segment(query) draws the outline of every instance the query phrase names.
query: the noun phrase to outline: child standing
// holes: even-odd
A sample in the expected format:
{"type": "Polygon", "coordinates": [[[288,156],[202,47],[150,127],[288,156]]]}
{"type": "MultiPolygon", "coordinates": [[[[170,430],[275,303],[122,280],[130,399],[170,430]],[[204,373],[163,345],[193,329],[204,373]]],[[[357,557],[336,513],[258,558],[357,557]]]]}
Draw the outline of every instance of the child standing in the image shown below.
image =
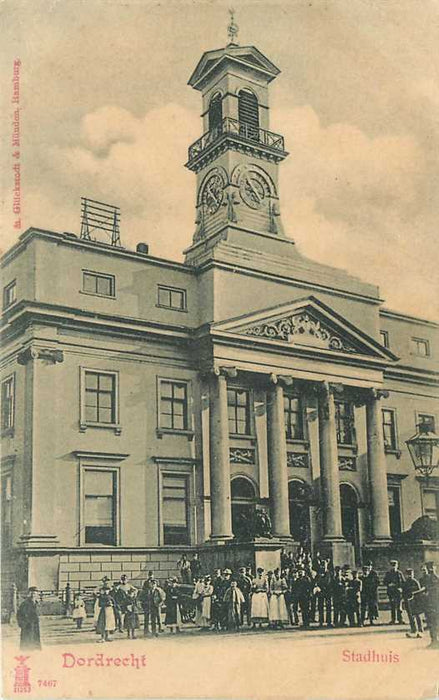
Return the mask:
{"type": "Polygon", "coordinates": [[[136,589],[132,588],[127,594],[126,609],[124,617],[124,627],[127,632],[127,637],[135,640],[135,630],[139,628],[139,618],[137,610],[136,589]]]}
{"type": "Polygon", "coordinates": [[[74,595],[72,617],[75,621],[77,630],[79,630],[82,628],[83,620],[87,617],[85,605],[85,602],[80,592],[74,595]]]}

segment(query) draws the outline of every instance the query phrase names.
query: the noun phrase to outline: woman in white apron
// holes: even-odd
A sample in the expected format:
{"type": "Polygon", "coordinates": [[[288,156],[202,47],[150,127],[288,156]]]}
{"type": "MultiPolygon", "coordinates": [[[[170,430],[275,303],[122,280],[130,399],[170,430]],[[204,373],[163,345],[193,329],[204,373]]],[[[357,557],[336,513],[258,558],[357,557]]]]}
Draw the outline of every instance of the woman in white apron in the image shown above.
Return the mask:
{"type": "Polygon", "coordinates": [[[269,615],[268,592],[268,583],[267,578],[262,567],[258,567],[256,576],[252,582],[251,611],[251,622],[254,629],[258,623],[261,629],[262,624],[268,622],[269,615]]]}

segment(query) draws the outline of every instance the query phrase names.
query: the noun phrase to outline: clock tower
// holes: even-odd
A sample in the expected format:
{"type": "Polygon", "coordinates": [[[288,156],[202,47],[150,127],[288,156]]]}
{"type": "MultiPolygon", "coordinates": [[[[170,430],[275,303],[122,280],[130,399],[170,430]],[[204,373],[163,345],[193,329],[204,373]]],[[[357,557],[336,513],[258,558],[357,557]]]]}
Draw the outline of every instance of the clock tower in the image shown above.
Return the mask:
{"type": "Polygon", "coordinates": [[[236,42],[237,27],[232,18],[229,28],[230,43],[224,48],[204,53],[189,80],[189,85],[202,93],[203,135],[189,147],[187,167],[196,174],[196,228],[192,244],[185,252],[186,262],[197,266],[209,259],[221,257],[220,251],[226,245],[282,257],[295,255],[294,242],[285,236],[281,220],[278,185],[278,165],[287,155],[283,136],[269,130],[269,85],[280,73],[279,69],[254,46],[238,46],[236,42]]]}

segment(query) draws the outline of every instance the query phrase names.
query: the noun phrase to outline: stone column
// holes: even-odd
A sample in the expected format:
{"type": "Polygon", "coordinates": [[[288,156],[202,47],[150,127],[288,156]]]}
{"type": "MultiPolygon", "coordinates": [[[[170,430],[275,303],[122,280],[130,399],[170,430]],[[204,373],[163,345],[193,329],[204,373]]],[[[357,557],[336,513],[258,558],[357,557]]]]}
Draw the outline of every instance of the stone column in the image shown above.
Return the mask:
{"type": "Polygon", "coordinates": [[[210,481],[211,503],[211,539],[216,540],[228,539],[232,537],[231,499],[229,452],[229,439],[226,376],[217,369],[210,381],[210,423],[209,427],[210,439],[210,481]]]}
{"type": "Polygon", "coordinates": [[[284,395],[283,388],[277,377],[273,377],[274,385],[268,394],[267,413],[268,459],[270,501],[271,505],[271,515],[273,535],[279,537],[290,537],[288,487],[287,456],[287,450],[284,420],[284,395]]]}
{"type": "Polygon", "coordinates": [[[329,385],[326,381],[321,387],[318,398],[319,408],[319,435],[320,465],[322,492],[324,503],[324,540],[342,539],[341,503],[340,498],[339,477],[338,456],[335,417],[335,408],[334,397],[329,385]]]}
{"type": "Polygon", "coordinates": [[[379,399],[390,394],[385,391],[372,389],[366,403],[367,439],[369,474],[372,508],[372,530],[374,542],[388,543],[391,539],[388,501],[387,480],[381,412],[379,405],[379,399]]]}

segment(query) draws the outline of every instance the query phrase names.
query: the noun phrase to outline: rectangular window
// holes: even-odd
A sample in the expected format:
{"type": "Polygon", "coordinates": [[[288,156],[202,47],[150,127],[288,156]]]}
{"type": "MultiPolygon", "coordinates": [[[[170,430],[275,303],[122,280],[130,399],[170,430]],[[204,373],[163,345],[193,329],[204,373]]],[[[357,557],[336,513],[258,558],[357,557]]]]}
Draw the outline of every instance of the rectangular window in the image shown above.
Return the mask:
{"type": "Polygon", "coordinates": [[[389,342],[389,335],[388,331],[381,330],[380,333],[381,342],[384,347],[388,348],[390,347],[389,342]]]}
{"type": "Polygon", "coordinates": [[[12,375],[2,382],[1,387],[1,431],[13,430],[14,426],[15,400],[15,375],[12,375]]]}
{"type": "Polygon", "coordinates": [[[160,428],[172,430],[188,430],[188,415],[187,382],[168,380],[160,380],[160,428]]]}
{"type": "Polygon", "coordinates": [[[237,435],[250,435],[250,395],[248,390],[232,388],[227,389],[228,417],[229,433],[237,435]]]}
{"type": "Polygon", "coordinates": [[[429,341],[425,339],[418,338],[412,337],[410,340],[410,348],[411,354],[416,355],[422,357],[430,357],[430,348],[429,341]]]}
{"type": "Polygon", "coordinates": [[[16,282],[15,280],[4,287],[3,292],[3,308],[6,309],[16,302],[16,282]]]}
{"type": "Polygon", "coordinates": [[[400,486],[388,486],[388,503],[389,509],[390,531],[391,537],[393,538],[401,534],[401,515],[400,486]]]}
{"type": "Polygon", "coordinates": [[[104,274],[88,271],[83,271],[82,286],[82,291],[88,294],[110,297],[115,297],[115,277],[112,275],[104,274]]]}
{"type": "Polygon", "coordinates": [[[186,310],[186,290],[159,285],[158,288],[158,306],[176,310],[186,310]]]}
{"type": "Polygon", "coordinates": [[[284,394],[284,415],[286,438],[290,440],[302,440],[304,436],[303,425],[303,416],[302,403],[299,396],[291,396],[284,394]]]}
{"type": "Polygon", "coordinates": [[[163,537],[165,545],[177,545],[190,543],[188,512],[188,477],[185,475],[167,475],[163,475],[162,490],[163,522],[163,537]]]}
{"type": "Polygon", "coordinates": [[[397,440],[396,421],[396,411],[392,409],[382,409],[382,423],[383,427],[384,447],[386,451],[396,451],[398,448],[397,440]]]}
{"type": "Polygon", "coordinates": [[[428,425],[428,430],[431,432],[436,432],[435,420],[435,416],[431,414],[419,413],[418,412],[417,418],[417,422],[418,426],[421,425],[428,425]]]}
{"type": "Polygon", "coordinates": [[[84,375],[84,391],[85,389],[84,403],[85,423],[111,424],[116,423],[116,375],[113,373],[103,373],[95,371],[85,370],[84,375]]]}
{"type": "Polygon", "coordinates": [[[439,520],[439,491],[431,489],[425,489],[424,487],[423,491],[424,511],[425,515],[429,517],[437,523],[439,520]]]}
{"type": "Polygon", "coordinates": [[[117,475],[115,471],[99,469],[84,469],[84,518],[85,544],[116,545],[116,531],[117,475]]]}
{"type": "Polygon", "coordinates": [[[351,445],[355,444],[356,440],[355,434],[354,415],[353,405],[347,401],[335,401],[335,415],[336,423],[337,443],[340,445],[351,445]]]}
{"type": "Polygon", "coordinates": [[[12,541],[12,475],[8,474],[2,477],[2,540],[3,546],[8,547],[11,545],[12,541]]]}

